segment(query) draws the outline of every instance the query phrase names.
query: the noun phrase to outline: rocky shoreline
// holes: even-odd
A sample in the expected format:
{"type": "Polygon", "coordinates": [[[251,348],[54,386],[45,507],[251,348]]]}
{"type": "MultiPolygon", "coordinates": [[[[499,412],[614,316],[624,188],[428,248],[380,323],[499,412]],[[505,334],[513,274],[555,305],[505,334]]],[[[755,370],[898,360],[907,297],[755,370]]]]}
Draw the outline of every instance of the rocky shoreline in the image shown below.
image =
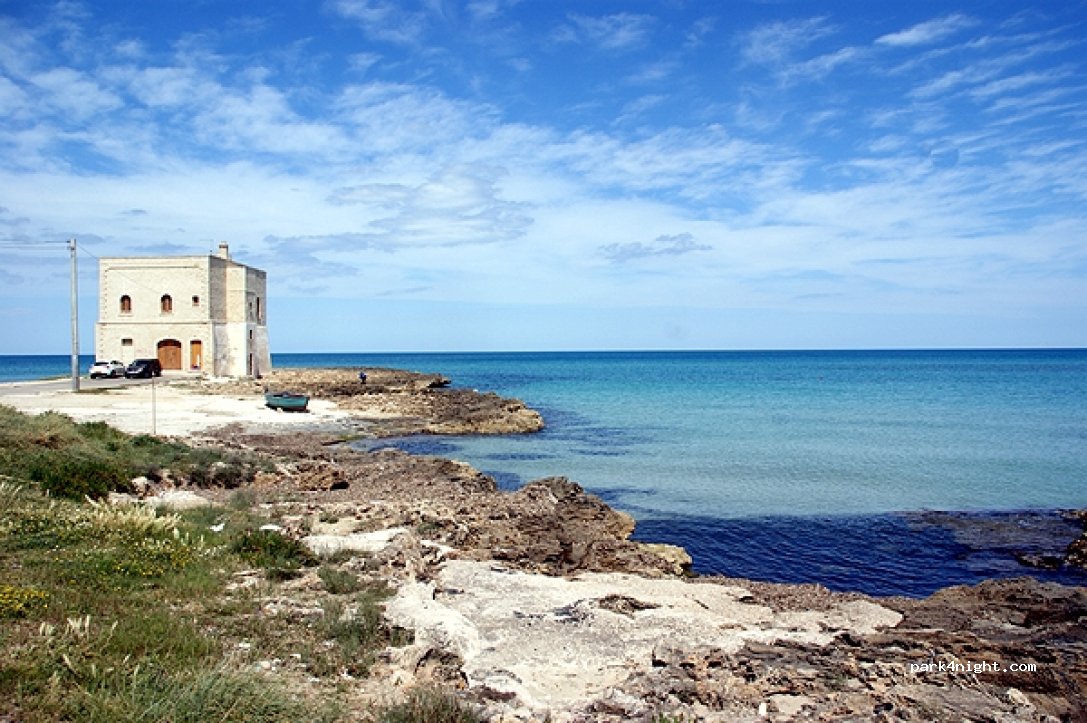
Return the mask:
{"type": "Polygon", "coordinates": [[[359,379],[359,369],[349,368],[297,369],[274,370],[261,379],[203,382],[200,388],[218,394],[259,395],[266,391],[287,391],[309,395],[314,398],[334,402],[339,409],[349,412],[358,434],[378,438],[422,434],[518,434],[539,431],[545,425],[542,417],[519,400],[503,398],[492,392],[448,388],[450,380],[440,375],[381,368],[367,368],[365,381],[359,379]]]}
{"type": "MultiPolygon", "coordinates": [[[[681,548],[632,542],[633,520],[562,477],[536,481],[513,493],[497,491],[493,480],[463,463],[388,449],[354,451],[327,435],[248,434],[227,428],[213,434],[216,444],[259,452],[281,461],[278,473],[259,476],[253,487],[282,519],[299,521],[294,533],[326,553],[359,545],[399,590],[386,609],[390,621],[415,633],[411,646],[389,650],[376,674],[401,686],[436,681],[455,686],[497,721],[752,720],[1080,720],[1087,715],[1081,692],[1087,689],[1087,591],[1023,578],[945,589],[923,600],[834,593],[815,585],[781,585],[731,579],[687,579],[690,559],[681,548]]],[[[523,403],[445,387],[444,378],[371,370],[363,393],[349,371],[293,372],[261,381],[335,400],[338,406],[370,415],[358,429],[367,436],[495,431],[526,432],[534,427],[523,403]]]]}
{"type": "MultiPolygon", "coordinates": [[[[299,539],[318,556],[387,584],[396,591],[385,607],[388,623],[410,632],[411,642],[387,649],[368,677],[338,682],[361,707],[419,684],[443,684],[478,706],[491,721],[975,720],[980,721],[1070,721],[1087,719],[1087,590],[1021,578],[944,589],[922,600],[832,592],[818,585],[788,585],[688,576],[690,559],[681,548],[631,541],[634,521],[561,476],[533,482],[513,493],[498,490],[493,479],[460,462],[390,449],[357,450],[344,443],[354,436],[377,438],[407,434],[521,433],[540,428],[544,421],[521,402],[470,390],[450,389],[444,377],[368,368],[365,385],[354,370],[338,370],[284,370],[256,382],[184,381],[189,393],[237,397],[257,409],[263,389],[303,391],[348,413],[324,428],[297,414],[274,426],[237,421],[190,433],[189,442],[246,451],[270,462],[245,490],[283,533],[299,539]]],[[[319,576],[311,572],[278,586],[268,614],[307,615],[322,592],[319,576]]],[[[178,499],[225,501],[238,491],[224,488],[176,489],[168,479],[143,486],[145,501],[176,505],[178,499]]],[[[304,669],[271,662],[268,670],[307,695],[320,695],[304,669]]],[[[1082,537],[1068,552],[1085,550],[1082,537]]]]}

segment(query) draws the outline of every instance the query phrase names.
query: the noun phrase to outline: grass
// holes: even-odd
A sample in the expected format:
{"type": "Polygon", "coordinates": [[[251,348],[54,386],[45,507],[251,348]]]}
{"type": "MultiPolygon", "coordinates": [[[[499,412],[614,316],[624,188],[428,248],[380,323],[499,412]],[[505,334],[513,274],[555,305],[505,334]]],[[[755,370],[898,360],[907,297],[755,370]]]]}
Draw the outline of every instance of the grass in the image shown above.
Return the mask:
{"type": "Polygon", "coordinates": [[[411,690],[403,701],[383,707],[376,712],[375,719],[379,723],[482,723],[483,719],[477,710],[450,693],[436,688],[421,687],[411,690]]]}
{"type": "MultiPolygon", "coordinates": [[[[174,470],[173,465],[196,465],[211,470],[218,461],[210,450],[194,450],[146,437],[130,437],[101,424],[82,425],[54,413],[27,418],[0,407],[0,624],[0,720],[175,721],[258,721],[335,720],[341,716],[342,675],[366,676],[379,650],[404,639],[385,625],[380,609],[390,589],[327,562],[319,569],[303,545],[277,532],[264,530],[252,494],[240,489],[227,505],[174,514],[159,513],[140,506],[112,506],[76,497],[75,489],[97,490],[117,481],[99,472],[114,465],[129,474],[137,467],[174,470]],[[298,661],[279,675],[259,672],[255,663],[264,660],[298,661]],[[278,588],[281,578],[311,574],[313,581],[289,593],[278,588]],[[281,615],[269,614],[267,606],[300,594],[307,597],[281,615]],[[229,590],[239,573],[251,577],[253,567],[261,568],[255,585],[229,590]],[[42,460],[65,494],[54,494],[45,474],[26,460],[42,460]]],[[[469,720],[426,716],[388,720],[469,720]]]]}
{"type": "Polygon", "coordinates": [[[357,575],[345,570],[327,564],[321,566],[318,570],[318,575],[326,591],[333,595],[343,595],[357,592],[363,589],[364,584],[357,575]]]}
{"type": "Polygon", "coordinates": [[[0,476],[31,481],[54,496],[80,500],[86,497],[101,498],[113,491],[127,491],[131,480],[141,476],[157,480],[167,467],[175,477],[193,484],[236,488],[251,480],[255,473],[267,465],[255,457],[238,454],[226,454],[218,450],[195,448],[145,435],[127,435],[101,422],[75,423],[65,415],[49,412],[38,415],[26,415],[0,404],[0,476]]]}

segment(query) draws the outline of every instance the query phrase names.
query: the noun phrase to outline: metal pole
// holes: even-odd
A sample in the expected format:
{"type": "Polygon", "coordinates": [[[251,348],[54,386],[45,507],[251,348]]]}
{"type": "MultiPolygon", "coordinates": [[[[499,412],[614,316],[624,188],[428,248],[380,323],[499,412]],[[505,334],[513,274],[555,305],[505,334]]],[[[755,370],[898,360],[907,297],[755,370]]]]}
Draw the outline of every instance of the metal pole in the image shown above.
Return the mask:
{"type": "Polygon", "coordinates": [[[153,437],[157,436],[157,415],[156,396],[155,375],[152,370],[151,377],[151,409],[152,413],[151,422],[151,436],[153,437]]]}
{"type": "Polygon", "coordinates": [[[71,309],[71,390],[75,392],[80,390],[79,367],[78,305],[77,262],[77,252],[76,239],[72,238],[67,242],[70,251],[71,279],[70,283],[71,287],[70,301],[71,309]]]}

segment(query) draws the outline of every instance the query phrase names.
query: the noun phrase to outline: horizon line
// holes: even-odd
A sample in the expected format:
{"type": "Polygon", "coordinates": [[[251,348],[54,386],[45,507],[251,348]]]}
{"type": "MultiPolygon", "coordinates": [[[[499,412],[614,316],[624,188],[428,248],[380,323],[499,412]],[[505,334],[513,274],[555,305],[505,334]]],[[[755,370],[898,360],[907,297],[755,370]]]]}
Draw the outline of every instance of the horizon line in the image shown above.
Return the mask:
{"type": "MultiPolygon", "coordinates": [[[[793,352],[925,352],[966,351],[1087,351],[1087,346],[933,346],[882,346],[860,347],[754,347],[732,348],[571,348],[549,349],[489,349],[467,350],[387,350],[345,351],[271,351],[272,356],[281,355],[443,355],[466,354],[546,354],[619,353],[738,353],[793,352]]],[[[71,352],[12,354],[0,353],[0,357],[71,357],[71,352]]],[[[80,352],[79,357],[95,357],[95,354],[80,352]]]]}

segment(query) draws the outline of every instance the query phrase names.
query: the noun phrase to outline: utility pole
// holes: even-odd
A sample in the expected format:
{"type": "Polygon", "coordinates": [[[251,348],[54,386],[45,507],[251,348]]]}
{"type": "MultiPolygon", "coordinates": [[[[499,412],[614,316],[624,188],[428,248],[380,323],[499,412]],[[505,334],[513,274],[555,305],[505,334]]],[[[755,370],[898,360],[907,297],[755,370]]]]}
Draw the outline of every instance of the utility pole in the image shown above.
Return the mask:
{"type": "Polygon", "coordinates": [[[73,237],[68,240],[68,246],[70,253],[71,275],[71,293],[70,297],[71,313],[71,389],[74,393],[80,390],[79,370],[78,308],[77,259],[77,252],[76,239],[73,237]]]}

